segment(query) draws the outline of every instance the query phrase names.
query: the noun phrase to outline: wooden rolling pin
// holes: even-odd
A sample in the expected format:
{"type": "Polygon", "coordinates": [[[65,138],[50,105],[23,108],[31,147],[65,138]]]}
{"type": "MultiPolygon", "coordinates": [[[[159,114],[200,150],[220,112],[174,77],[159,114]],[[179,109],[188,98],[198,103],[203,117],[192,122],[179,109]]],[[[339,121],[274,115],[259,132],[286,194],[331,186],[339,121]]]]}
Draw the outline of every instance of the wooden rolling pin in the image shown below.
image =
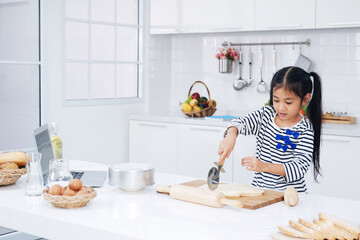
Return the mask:
{"type": "Polygon", "coordinates": [[[217,192],[212,192],[197,188],[183,185],[172,185],[171,187],[167,186],[158,185],[156,188],[157,192],[164,193],[168,193],[174,199],[176,199],[190,202],[204,205],[219,208],[223,206],[223,205],[227,205],[236,208],[241,208],[244,206],[240,200],[236,200],[226,199],[224,194],[221,192],[215,193],[217,192]]]}

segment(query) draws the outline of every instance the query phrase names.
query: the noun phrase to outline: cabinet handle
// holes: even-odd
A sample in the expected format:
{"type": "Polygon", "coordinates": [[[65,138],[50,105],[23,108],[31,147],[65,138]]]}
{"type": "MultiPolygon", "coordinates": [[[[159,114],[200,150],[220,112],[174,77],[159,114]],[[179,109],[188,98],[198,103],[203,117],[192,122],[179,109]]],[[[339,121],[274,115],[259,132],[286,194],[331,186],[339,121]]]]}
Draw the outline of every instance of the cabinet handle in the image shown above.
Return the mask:
{"type": "Polygon", "coordinates": [[[326,137],[321,137],[322,142],[323,141],[334,142],[349,143],[351,142],[351,139],[344,137],[334,137],[324,136],[326,137]]]}
{"type": "Polygon", "coordinates": [[[299,24],[295,24],[293,25],[283,25],[271,26],[267,26],[267,28],[272,29],[282,29],[295,28],[299,28],[303,25],[299,24]]]}
{"type": "Polygon", "coordinates": [[[327,25],[334,26],[339,26],[354,25],[360,25],[360,22],[340,22],[336,23],[330,23],[327,25]]]}
{"type": "Polygon", "coordinates": [[[159,29],[159,32],[177,32],[177,29],[159,29]]]}
{"type": "Polygon", "coordinates": [[[240,27],[227,28],[224,28],[218,27],[220,28],[210,28],[210,30],[215,31],[235,31],[243,29],[240,27]]]}
{"type": "Polygon", "coordinates": [[[220,130],[216,129],[210,129],[202,128],[190,127],[190,130],[201,131],[207,131],[216,132],[220,132],[220,130]]]}
{"type": "Polygon", "coordinates": [[[139,123],[140,126],[153,127],[166,128],[166,125],[162,125],[147,123],[139,123]]]}
{"type": "Polygon", "coordinates": [[[179,28],[175,30],[178,32],[186,32],[190,30],[187,28],[179,28]]]}

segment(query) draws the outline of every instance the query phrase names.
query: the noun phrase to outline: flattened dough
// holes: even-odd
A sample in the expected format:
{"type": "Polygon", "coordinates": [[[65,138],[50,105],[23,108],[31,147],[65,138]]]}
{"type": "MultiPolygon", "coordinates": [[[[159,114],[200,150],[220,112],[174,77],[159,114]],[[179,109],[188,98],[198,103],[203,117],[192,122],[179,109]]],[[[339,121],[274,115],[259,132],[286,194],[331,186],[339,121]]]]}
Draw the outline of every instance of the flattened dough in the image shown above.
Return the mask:
{"type": "MultiPolygon", "coordinates": [[[[264,190],[259,189],[252,186],[248,184],[219,184],[218,187],[212,192],[222,192],[227,197],[231,197],[250,196],[260,196],[264,194],[264,190]]],[[[199,187],[199,188],[210,191],[207,184],[205,184],[199,187]]]]}

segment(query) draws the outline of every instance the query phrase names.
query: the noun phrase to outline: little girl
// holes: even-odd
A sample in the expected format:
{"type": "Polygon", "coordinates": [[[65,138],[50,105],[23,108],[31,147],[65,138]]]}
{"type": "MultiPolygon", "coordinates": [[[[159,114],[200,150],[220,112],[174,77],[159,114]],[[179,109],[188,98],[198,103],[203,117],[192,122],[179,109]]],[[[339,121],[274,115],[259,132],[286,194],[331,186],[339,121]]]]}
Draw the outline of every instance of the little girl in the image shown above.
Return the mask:
{"type": "Polygon", "coordinates": [[[316,73],[312,72],[308,73],[302,69],[297,67],[287,67],[278,71],[274,76],[271,82],[270,95],[270,105],[247,115],[233,120],[225,133],[225,138],[221,141],[218,154],[220,155],[220,163],[223,164],[225,160],[230,155],[235,145],[237,134],[250,135],[256,135],[256,152],[255,157],[246,157],[242,159],[242,166],[255,173],[252,185],[257,187],[283,191],[289,186],[293,186],[299,192],[307,192],[304,177],[312,161],[314,168],[314,175],[315,181],[320,171],[319,156],[320,144],[322,108],[321,99],[321,83],[320,78],[316,73]],[[302,108],[308,104],[308,119],[299,113],[302,108]]]}

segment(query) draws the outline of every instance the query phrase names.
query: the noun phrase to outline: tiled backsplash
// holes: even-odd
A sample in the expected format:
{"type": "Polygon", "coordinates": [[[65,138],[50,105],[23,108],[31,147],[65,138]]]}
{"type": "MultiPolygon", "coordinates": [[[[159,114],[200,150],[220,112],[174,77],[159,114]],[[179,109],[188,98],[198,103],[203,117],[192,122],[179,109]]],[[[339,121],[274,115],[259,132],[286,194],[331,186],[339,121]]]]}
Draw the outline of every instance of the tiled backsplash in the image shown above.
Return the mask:
{"type": "MultiPolygon", "coordinates": [[[[224,74],[218,73],[218,61],[215,57],[217,50],[225,40],[235,43],[249,43],[303,41],[310,38],[311,46],[301,46],[301,53],[310,59],[313,63],[311,70],[316,72],[322,77],[323,91],[323,111],[340,112],[346,112],[350,115],[360,116],[360,28],[345,29],[282,31],[225,33],[193,34],[165,35],[152,35],[150,39],[150,81],[149,88],[150,110],[158,112],[175,111],[180,111],[179,102],[185,101],[191,84],[195,81],[204,81],[210,90],[211,98],[217,100],[219,113],[229,114],[239,112],[246,112],[251,111],[263,105],[269,98],[269,93],[261,94],[256,91],[256,86],[260,80],[260,72],[259,59],[261,46],[252,46],[251,50],[253,54],[252,74],[253,82],[251,86],[239,91],[235,91],[232,86],[235,79],[239,78],[238,62],[234,62],[232,73],[224,74]]],[[[264,52],[263,79],[269,86],[272,75],[272,52],[275,47],[277,58],[276,69],[295,64],[300,51],[300,45],[278,45],[276,46],[263,46],[264,52]]],[[[248,52],[250,47],[243,45],[242,50],[243,54],[242,75],[245,79],[249,77],[248,52]]],[[[195,85],[192,91],[198,91],[203,95],[208,95],[202,85],[195,85]]]]}

